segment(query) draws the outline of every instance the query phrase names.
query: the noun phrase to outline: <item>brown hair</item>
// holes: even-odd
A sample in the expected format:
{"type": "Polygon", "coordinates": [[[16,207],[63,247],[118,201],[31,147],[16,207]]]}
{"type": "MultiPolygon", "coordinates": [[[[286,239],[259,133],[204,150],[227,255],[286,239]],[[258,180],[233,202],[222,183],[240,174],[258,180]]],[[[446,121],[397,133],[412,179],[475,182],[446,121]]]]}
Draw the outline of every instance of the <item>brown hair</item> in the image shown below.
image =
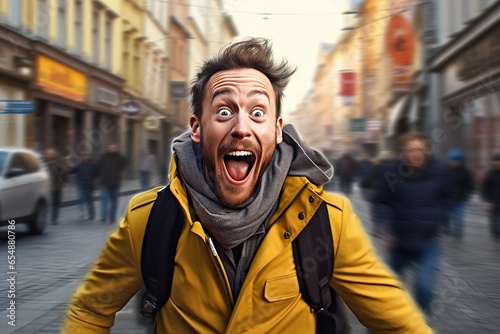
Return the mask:
{"type": "Polygon", "coordinates": [[[402,151],[405,145],[409,142],[414,140],[418,140],[422,141],[426,143],[427,147],[430,147],[430,142],[429,137],[425,134],[421,132],[413,131],[412,131],[402,135],[398,138],[398,147],[400,152],[402,151]]]}
{"type": "Polygon", "coordinates": [[[202,110],[202,102],[206,86],[211,77],[216,73],[221,71],[228,70],[245,68],[258,70],[266,76],[270,81],[276,95],[276,113],[277,117],[281,115],[281,107],[284,91],[291,77],[297,68],[290,68],[287,60],[283,59],[280,63],[276,63],[273,59],[273,53],[269,39],[259,38],[249,38],[244,40],[227,44],[215,57],[210,58],[205,61],[191,82],[190,92],[192,112],[196,117],[201,118],[202,110]]]}

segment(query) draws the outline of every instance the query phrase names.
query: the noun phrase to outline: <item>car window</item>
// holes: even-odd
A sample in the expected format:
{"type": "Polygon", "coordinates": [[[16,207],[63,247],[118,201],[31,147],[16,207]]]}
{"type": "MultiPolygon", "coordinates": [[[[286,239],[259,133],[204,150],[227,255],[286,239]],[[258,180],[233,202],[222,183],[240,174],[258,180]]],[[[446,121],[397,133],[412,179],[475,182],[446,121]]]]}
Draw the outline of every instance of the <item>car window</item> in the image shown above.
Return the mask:
{"type": "Polygon", "coordinates": [[[25,159],[28,164],[29,167],[28,168],[29,172],[36,172],[40,170],[40,165],[37,158],[32,154],[28,153],[22,153],[23,158],[25,159]]]}
{"type": "Polygon", "coordinates": [[[7,152],[0,152],[0,175],[4,173],[3,172],[6,162],[7,162],[8,154],[7,152]]]}
{"type": "Polygon", "coordinates": [[[17,168],[23,169],[27,171],[31,170],[30,169],[30,167],[28,161],[24,158],[23,153],[19,152],[18,153],[14,153],[11,159],[9,164],[8,169],[17,168]]]}

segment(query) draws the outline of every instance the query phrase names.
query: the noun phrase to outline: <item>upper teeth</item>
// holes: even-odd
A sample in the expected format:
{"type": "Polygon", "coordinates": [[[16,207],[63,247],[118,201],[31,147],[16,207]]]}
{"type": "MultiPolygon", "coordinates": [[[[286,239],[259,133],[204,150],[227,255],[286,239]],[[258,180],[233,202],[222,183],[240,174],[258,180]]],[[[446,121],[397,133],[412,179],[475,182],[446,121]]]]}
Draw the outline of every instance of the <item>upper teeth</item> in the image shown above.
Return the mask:
{"type": "Polygon", "coordinates": [[[227,154],[227,155],[232,156],[251,156],[252,154],[251,152],[247,151],[232,151],[228,153],[227,154]]]}

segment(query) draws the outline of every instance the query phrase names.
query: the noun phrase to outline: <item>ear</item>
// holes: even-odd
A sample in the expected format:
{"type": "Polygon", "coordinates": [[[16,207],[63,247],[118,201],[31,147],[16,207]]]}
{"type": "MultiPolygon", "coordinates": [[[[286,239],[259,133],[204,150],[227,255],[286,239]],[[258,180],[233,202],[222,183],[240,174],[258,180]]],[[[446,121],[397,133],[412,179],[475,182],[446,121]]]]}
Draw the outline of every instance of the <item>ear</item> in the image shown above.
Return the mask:
{"type": "Polygon", "coordinates": [[[282,117],[278,117],[276,131],[276,138],[277,144],[280,144],[282,142],[283,138],[282,133],[283,125],[283,121],[282,117]]]}
{"type": "Polygon", "coordinates": [[[193,141],[194,142],[199,144],[201,141],[201,132],[200,134],[201,129],[200,127],[201,125],[197,117],[193,115],[190,119],[191,134],[191,138],[193,141]]]}

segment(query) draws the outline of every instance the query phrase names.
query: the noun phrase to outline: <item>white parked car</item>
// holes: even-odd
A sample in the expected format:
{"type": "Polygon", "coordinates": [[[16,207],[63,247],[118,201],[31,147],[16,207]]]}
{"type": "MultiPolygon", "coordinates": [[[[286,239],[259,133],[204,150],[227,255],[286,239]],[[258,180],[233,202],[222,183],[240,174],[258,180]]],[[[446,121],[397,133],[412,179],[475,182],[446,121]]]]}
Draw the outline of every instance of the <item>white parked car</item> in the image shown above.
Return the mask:
{"type": "Polygon", "coordinates": [[[0,226],[7,225],[8,220],[14,220],[18,223],[28,223],[29,231],[36,234],[42,233],[47,225],[47,214],[49,206],[50,196],[50,178],[45,166],[37,153],[27,149],[17,148],[0,148],[0,226]]]}

